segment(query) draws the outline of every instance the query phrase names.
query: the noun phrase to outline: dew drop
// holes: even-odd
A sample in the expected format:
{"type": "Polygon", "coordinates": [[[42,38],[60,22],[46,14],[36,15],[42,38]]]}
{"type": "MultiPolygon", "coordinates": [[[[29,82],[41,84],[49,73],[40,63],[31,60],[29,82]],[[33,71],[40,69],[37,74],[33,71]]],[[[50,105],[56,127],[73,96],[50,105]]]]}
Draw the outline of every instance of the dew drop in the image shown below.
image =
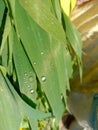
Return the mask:
{"type": "Polygon", "coordinates": [[[30,85],[27,85],[28,88],[30,88],[30,85]]]}
{"type": "Polygon", "coordinates": [[[34,91],[32,88],[30,92],[31,94],[35,92],[34,91]]]}
{"type": "Polygon", "coordinates": [[[33,76],[29,76],[29,81],[32,82],[33,80],[33,76]]]}
{"type": "Polygon", "coordinates": [[[45,54],[43,53],[45,52],[41,52],[41,55],[45,54]]]}
{"type": "Polygon", "coordinates": [[[3,92],[3,89],[1,88],[0,87],[0,91],[3,92]]]}
{"type": "Polygon", "coordinates": [[[34,65],[36,65],[36,62],[34,62],[34,65]]]}
{"type": "Polygon", "coordinates": [[[29,74],[26,73],[23,75],[27,76],[29,74]]]}
{"type": "Polygon", "coordinates": [[[18,33],[18,39],[20,39],[20,35],[18,33]]]}
{"type": "Polygon", "coordinates": [[[26,79],[24,76],[23,80],[25,81],[26,79]]]}
{"type": "Polygon", "coordinates": [[[13,26],[15,23],[13,18],[12,21],[13,26]]]}
{"type": "Polygon", "coordinates": [[[41,79],[44,83],[46,81],[46,77],[44,76],[42,76],[41,79]]]}

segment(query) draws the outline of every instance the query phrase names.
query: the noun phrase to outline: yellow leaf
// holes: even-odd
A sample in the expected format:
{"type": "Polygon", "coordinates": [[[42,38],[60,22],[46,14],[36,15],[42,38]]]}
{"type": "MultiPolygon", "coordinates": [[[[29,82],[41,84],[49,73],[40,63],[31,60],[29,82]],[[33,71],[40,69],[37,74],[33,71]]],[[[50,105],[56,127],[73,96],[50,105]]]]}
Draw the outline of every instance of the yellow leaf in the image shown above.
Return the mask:
{"type": "Polygon", "coordinates": [[[71,0],[71,12],[73,10],[76,4],[76,1],[78,0],[71,0]]]}
{"type": "Polygon", "coordinates": [[[72,10],[75,6],[76,4],[76,0],[60,0],[61,6],[64,12],[67,16],[69,16],[72,10]]]}
{"type": "Polygon", "coordinates": [[[6,68],[4,66],[0,65],[0,72],[1,70],[4,75],[5,76],[7,72],[6,73],[6,68]]]}
{"type": "Polygon", "coordinates": [[[18,130],[28,130],[25,128],[21,128],[18,130]]]}
{"type": "Polygon", "coordinates": [[[27,117],[23,118],[23,119],[20,126],[19,130],[30,130],[28,119],[25,118],[27,117]]]}
{"type": "Polygon", "coordinates": [[[22,127],[18,130],[31,130],[28,128],[22,128],[22,127]]]}

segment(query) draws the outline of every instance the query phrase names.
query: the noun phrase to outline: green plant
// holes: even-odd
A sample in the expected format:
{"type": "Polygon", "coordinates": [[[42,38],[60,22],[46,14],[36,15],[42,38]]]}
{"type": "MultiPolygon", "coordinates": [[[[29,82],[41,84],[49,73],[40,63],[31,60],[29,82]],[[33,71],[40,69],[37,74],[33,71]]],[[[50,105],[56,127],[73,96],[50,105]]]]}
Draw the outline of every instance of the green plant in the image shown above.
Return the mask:
{"type": "Polygon", "coordinates": [[[57,125],[66,107],[66,91],[70,89],[69,80],[72,76],[74,70],[73,66],[79,66],[81,75],[81,40],[76,29],[68,17],[63,12],[61,8],[59,0],[13,0],[0,0],[0,61],[0,119],[1,117],[0,126],[0,130],[35,130],[38,128],[40,129],[38,130],[49,129],[45,127],[50,127],[50,129],[58,129],[57,125]]]}

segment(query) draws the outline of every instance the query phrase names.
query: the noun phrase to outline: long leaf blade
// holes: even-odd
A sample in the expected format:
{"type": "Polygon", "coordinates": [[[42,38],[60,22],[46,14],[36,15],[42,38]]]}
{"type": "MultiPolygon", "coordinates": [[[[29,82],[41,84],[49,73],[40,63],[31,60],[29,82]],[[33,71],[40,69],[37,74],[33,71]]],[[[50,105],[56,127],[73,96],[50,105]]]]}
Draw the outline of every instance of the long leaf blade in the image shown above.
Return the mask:
{"type": "Polygon", "coordinates": [[[6,81],[1,73],[1,70],[0,72],[0,119],[1,117],[0,125],[0,129],[3,130],[9,130],[7,129],[12,130],[17,130],[19,129],[21,117],[20,114],[17,104],[10,91],[7,84],[6,85],[6,81]]]}
{"type": "Polygon", "coordinates": [[[36,94],[37,88],[37,84],[36,75],[32,66],[31,65],[31,64],[26,54],[24,49],[23,48],[23,47],[19,41],[18,40],[16,36],[14,31],[13,30],[14,35],[12,43],[13,42],[14,42],[13,53],[15,65],[17,73],[19,84],[21,86],[19,86],[21,94],[23,94],[23,95],[28,97],[31,100],[36,103],[37,93],[36,94]]]}
{"type": "MultiPolygon", "coordinates": [[[[57,118],[59,120],[64,110],[64,107],[61,98],[61,94],[58,77],[57,70],[57,69],[55,66],[55,58],[59,57],[58,56],[57,52],[61,50],[62,52],[60,45],[61,46],[63,45],[59,43],[55,40],[52,40],[51,36],[50,38],[50,34],[48,34],[42,29],[30,18],[22,7],[17,2],[16,5],[16,17],[15,19],[17,24],[17,28],[19,35],[20,38],[22,39],[23,45],[26,50],[28,56],[37,75],[40,82],[42,86],[42,90],[44,90],[47,97],[53,110],[53,111],[57,118]],[[55,48],[53,48],[52,49],[52,44],[55,44],[55,48]],[[20,12],[22,13],[22,17],[21,18],[20,12]],[[55,100],[56,98],[58,102],[57,104],[56,100],[55,100]],[[58,107],[58,103],[61,104],[58,107]],[[33,49],[35,51],[32,51],[32,47],[33,49]],[[25,21],[24,23],[23,25],[23,21],[25,21]],[[52,83],[52,79],[54,79],[53,81],[52,83]],[[24,29],[25,27],[25,31],[24,29]],[[58,50],[59,48],[60,50],[58,50]],[[53,52],[54,54],[52,54],[53,52]],[[54,55],[54,57],[52,56],[54,55]],[[54,50],[55,49],[55,52],[54,50]],[[54,93],[55,92],[57,93],[54,93]]],[[[63,74],[62,72],[62,76],[63,78],[63,74]]]]}
{"type": "Polygon", "coordinates": [[[28,0],[30,1],[24,0],[20,0],[20,2],[23,7],[36,23],[47,32],[53,37],[59,41],[60,43],[64,43],[66,44],[65,32],[64,31],[61,25],[53,15],[40,0],[39,1],[33,0],[28,0]]]}

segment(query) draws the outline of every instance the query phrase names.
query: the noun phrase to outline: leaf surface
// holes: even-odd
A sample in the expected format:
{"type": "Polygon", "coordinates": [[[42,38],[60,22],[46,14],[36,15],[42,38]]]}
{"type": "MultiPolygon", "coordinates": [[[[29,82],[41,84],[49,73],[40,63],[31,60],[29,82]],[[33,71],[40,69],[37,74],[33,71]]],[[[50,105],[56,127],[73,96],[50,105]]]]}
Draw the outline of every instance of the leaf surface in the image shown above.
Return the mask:
{"type": "MultiPolygon", "coordinates": [[[[59,120],[64,110],[64,106],[61,99],[61,91],[60,86],[62,82],[63,84],[62,88],[64,86],[66,91],[66,88],[64,84],[65,80],[63,80],[65,76],[65,72],[64,63],[64,58],[62,61],[62,67],[60,67],[60,63],[59,61],[62,56],[64,53],[61,54],[60,52],[62,51],[62,47],[64,47],[66,52],[65,44],[60,44],[56,39],[52,38],[52,35],[50,35],[50,32],[48,33],[38,25],[31,17],[29,17],[23,8],[17,2],[16,5],[16,16],[15,21],[16,19],[17,28],[19,35],[20,39],[21,38],[23,45],[35,71],[42,87],[41,88],[45,93],[48,99],[51,104],[49,105],[52,107],[53,111],[57,118],[59,120]],[[22,18],[20,13],[20,12],[22,13],[22,18]],[[61,75],[61,78],[59,79],[60,76],[58,75],[61,75]],[[60,73],[63,72],[64,72],[64,73],[60,73]],[[33,52],[32,50],[33,48],[33,52]],[[59,107],[58,105],[59,103],[59,107]]],[[[45,22],[48,24],[50,23],[45,22]]]]}

